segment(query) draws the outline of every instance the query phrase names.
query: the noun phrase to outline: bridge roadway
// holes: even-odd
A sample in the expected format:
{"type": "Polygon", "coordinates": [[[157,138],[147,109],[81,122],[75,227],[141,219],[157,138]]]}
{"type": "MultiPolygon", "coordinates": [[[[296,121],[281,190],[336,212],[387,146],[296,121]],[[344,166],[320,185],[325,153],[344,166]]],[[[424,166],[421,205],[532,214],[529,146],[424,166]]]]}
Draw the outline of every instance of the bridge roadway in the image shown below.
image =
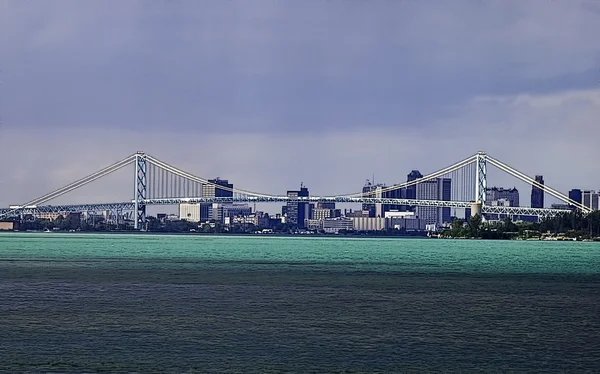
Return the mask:
{"type": "MultiPolygon", "coordinates": [[[[234,197],[224,197],[204,198],[200,197],[182,198],[150,199],[143,200],[143,204],[148,206],[157,205],[176,205],[184,203],[194,204],[199,203],[272,203],[305,202],[355,203],[378,204],[458,208],[470,208],[472,202],[428,200],[381,198],[345,197],[319,197],[315,196],[307,197],[265,196],[258,197],[252,196],[238,196],[234,197]]],[[[68,205],[52,205],[20,207],[16,210],[12,207],[8,209],[0,209],[0,218],[7,216],[14,216],[19,214],[76,212],[87,211],[95,212],[106,211],[131,211],[135,209],[134,201],[117,203],[68,205]]],[[[570,210],[539,208],[493,206],[485,205],[481,208],[483,213],[494,214],[521,215],[544,217],[552,217],[570,210]]]]}

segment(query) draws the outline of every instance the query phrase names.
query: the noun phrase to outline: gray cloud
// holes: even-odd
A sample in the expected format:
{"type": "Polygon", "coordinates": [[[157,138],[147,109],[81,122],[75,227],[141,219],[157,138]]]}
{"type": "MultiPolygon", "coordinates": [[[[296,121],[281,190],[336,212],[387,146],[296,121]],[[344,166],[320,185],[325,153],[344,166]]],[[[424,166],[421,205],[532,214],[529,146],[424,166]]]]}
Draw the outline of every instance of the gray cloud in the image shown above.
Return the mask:
{"type": "MultiPolygon", "coordinates": [[[[28,199],[141,148],[206,177],[221,175],[246,188],[279,194],[303,181],[317,194],[354,192],[372,172],[389,183],[402,180],[410,169],[434,170],[483,148],[530,173],[542,172],[552,177],[557,188],[568,189],[576,185],[600,188],[597,163],[582,162],[599,157],[595,140],[600,136],[597,96],[600,18],[594,2],[500,1],[491,2],[327,1],[265,1],[260,4],[237,1],[94,1],[5,2],[1,36],[2,66],[0,147],[18,157],[19,167],[2,165],[0,206],[28,199]],[[577,173],[576,181],[563,180],[558,165],[577,173]]],[[[107,199],[121,193],[104,187],[94,196],[107,199]]]]}

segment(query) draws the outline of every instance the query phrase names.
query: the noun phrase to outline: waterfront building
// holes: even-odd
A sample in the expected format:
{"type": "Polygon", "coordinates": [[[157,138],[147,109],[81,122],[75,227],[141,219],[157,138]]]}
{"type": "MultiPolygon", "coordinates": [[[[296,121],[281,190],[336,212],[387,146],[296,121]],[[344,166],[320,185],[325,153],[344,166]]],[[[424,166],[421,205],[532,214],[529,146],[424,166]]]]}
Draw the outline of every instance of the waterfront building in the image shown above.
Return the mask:
{"type": "MultiPolygon", "coordinates": [[[[532,186],[531,199],[531,207],[534,208],[543,208],[544,206],[544,193],[543,189],[535,186],[532,186]]],[[[544,180],[542,175],[536,175],[535,177],[535,181],[543,185],[544,184],[544,180]]]]}
{"type": "MultiPolygon", "coordinates": [[[[288,201],[286,210],[287,216],[286,222],[295,225],[299,228],[304,228],[304,220],[310,217],[309,204],[308,202],[292,201],[288,201]]],[[[309,197],[309,190],[301,184],[300,190],[296,191],[287,191],[287,196],[291,198],[304,197],[309,197]]]]}
{"type": "MultiPolygon", "coordinates": [[[[416,185],[416,199],[421,200],[437,200],[439,191],[438,186],[438,181],[434,179],[435,180],[430,180],[424,181],[416,185]]],[[[415,211],[418,218],[424,220],[428,224],[434,224],[438,223],[438,208],[431,206],[417,206],[415,211]]]]}
{"type": "MultiPolygon", "coordinates": [[[[423,200],[451,201],[451,178],[438,178],[419,183],[417,186],[416,195],[416,199],[423,200]]],[[[438,207],[418,206],[415,211],[418,217],[430,225],[436,225],[441,226],[445,223],[451,223],[451,209],[448,207],[438,207]]]]}
{"type": "Polygon", "coordinates": [[[352,220],[354,229],[358,231],[380,231],[386,229],[386,219],[382,217],[352,217],[351,220],[352,220]]]}
{"type": "Polygon", "coordinates": [[[15,229],[15,223],[13,222],[0,222],[0,231],[11,231],[15,229]]]}
{"type": "MultiPolygon", "coordinates": [[[[450,178],[437,178],[438,186],[438,200],[443,201],[451,201],[452,181],[450,178]]],[[[440,226],[451,223],[452,220],[451,215],[451,207],[443,207],[438,209],[438,223],[440,226]]]]}
{"type": "Polygon", "coordinates": [[[337,234],[341,230],[351,231],[354,230],[353,219],[345,217],[339,217],[335,218],[327,218],[322,221],[322,228],[326,233],[330,233],[337,234]]]}
{"type": "Polygon", "coordinates": [[[317,231],[321,229],[322,229],[323,220],[311,219],[305,219],[304,226],[305,229],[312,231],[317,231]]]}
{"type": "Polygon", "coordinates": [[[395,217],[387,218],[388,223],[388,227],[394,229],[398,230],[413,231],[425,231],[427,227],[426,223],[424,220],[408,216],[403,217],[395,217]]]}
{"type": "Polygon", "coordinates": [[[179,205],[179,219],[192,222],[198,222],[201,220],[200,209],[200,204],[195,204],[183,203],[179,205]]]}

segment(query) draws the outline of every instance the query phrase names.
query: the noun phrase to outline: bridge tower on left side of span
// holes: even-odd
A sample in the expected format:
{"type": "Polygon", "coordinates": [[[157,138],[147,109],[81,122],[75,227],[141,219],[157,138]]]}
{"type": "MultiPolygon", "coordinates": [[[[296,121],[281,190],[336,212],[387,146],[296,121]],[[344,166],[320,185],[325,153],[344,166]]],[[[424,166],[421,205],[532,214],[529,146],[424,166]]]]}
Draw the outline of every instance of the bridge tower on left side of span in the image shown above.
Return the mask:
{"type": "Polygon", "coordinates": [[[142,230],[146,228],[146,210],[145,201],[147,194],[147,165],[146,154],[143,152],[137,152],[135,155],[135,178],[134,182],[135,186],[134,193],[134,228],[142,230]]]}

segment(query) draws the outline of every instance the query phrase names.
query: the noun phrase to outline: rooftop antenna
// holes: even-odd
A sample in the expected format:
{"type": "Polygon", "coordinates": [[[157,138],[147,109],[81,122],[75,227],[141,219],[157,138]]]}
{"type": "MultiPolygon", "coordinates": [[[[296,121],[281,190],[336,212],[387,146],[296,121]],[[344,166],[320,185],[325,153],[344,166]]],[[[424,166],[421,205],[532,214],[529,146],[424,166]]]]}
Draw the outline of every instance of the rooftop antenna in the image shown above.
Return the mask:
{"type": "Polygon", "coordinates": [[[374,172],[372,176],[372,182],[374,186],[375,184],[374,172]]]}

